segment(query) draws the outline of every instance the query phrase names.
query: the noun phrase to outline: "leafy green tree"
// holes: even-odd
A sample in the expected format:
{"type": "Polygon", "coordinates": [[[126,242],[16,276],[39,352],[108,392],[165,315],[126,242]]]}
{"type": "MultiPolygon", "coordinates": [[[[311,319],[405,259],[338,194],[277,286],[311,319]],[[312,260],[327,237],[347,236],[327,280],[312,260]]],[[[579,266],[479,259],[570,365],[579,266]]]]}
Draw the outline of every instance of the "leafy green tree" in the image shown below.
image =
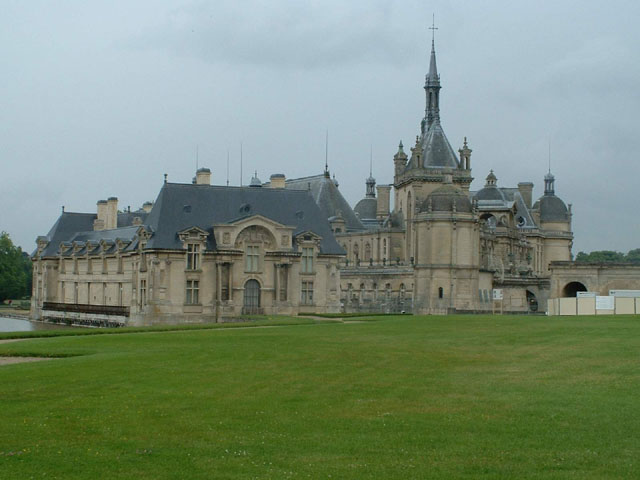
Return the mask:
{"type": "Polygon", "coordinates": [[[30,294],[32,277],[31,272],[31,262],[28,257],[20,248],[15,246],[11,240],[9,234],[5,232],[0,232],[0,302],[9,299],[21,298],[30,294]]]}
{"type": "Polygon", "coordinates": [[[619,252],[606,250],[599,251],[594,251],[588,254],[580,251],[576,257],[576,262],[584,262],[605,263],[622,262],[626,261],[624,254],[619,252]]]}
{"type": "Polygon", "coordinates": [[[629,251],[626,256],[625,260],[629,262],[636,263],[640,263],[640,248],[636,249],[634,249],[629,251]]]}

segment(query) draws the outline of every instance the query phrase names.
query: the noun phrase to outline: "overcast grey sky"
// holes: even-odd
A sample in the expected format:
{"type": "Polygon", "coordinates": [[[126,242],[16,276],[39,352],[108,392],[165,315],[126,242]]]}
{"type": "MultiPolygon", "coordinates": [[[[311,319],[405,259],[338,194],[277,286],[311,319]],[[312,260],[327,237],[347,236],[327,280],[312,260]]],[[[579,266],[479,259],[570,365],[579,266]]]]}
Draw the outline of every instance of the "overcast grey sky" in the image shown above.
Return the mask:
{"type": "Polygon", "coordinates": [[[240,183],[239,146],[243,142],[245,183],[254,169],[264,182],[276,171],[290,178],[323,172],[326,128],[329,132],[329,166],[340,182],[340,189],[352,205],[364,195],[371,146],[373,151],[374,176],[379,183],[392,183],[392,158],[400,139],[411,146],[424,112],[423,79],[428,67],[431,15],[436,14],[436,49],[443,88],[441,94],[442,125],[455,150],[467,135],[472,153],[473,189],[481,188],[490,169],[494,169],[500,186],[514,186],[520,181],[535,182],[535,196],[541,196],[550,143],[557,194],[574,207],[574,253],[599,249],[627,250],[640,247],[640,217],[638,213],[640,77],[640,8],[635,1],[472,2],[438,1],[226,1],[27,2],[2,0],[0,20],[0,230],[8,230],[15,242],[31,252],[37,235],[46,234],[65,204],[67,211],[94,212],[96,200],[117,195],[121,207],[138,208],[145,200],[155,200],[165,171],[173,182],[189,182],[195,171],[197,145],[200,165],[212,168],[214,184],[225,183],[227,150],[231,156],[230,183],[240,183]]]}

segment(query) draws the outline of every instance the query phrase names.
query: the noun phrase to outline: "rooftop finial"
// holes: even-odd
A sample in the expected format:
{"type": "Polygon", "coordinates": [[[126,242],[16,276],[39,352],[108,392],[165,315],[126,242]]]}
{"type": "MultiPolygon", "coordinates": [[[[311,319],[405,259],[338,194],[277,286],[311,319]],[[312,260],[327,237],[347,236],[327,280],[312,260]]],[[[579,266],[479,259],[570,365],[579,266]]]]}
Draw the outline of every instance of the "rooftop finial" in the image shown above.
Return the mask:
{"type": "Polygon", "coordinates": [[[435,26],[435,15],[433,12],[432,17],[432,26],[428,28],[432,30],[432,51],[434,51],[435,32],[435,30],[439,29],[436,27],[435,26]]]}
{"type": "Polygon", "coordinates": [[[325,169],[324,173],[325,177],[329,178],[330,177],[328,167],[328,128],[326,129],[325,148],[325,169]]]}
{"type": "Polygon", "coordinates": [[[168,175],[167,173],[164,173],[164,182],[166,185],[167,181],[168,175]]]}

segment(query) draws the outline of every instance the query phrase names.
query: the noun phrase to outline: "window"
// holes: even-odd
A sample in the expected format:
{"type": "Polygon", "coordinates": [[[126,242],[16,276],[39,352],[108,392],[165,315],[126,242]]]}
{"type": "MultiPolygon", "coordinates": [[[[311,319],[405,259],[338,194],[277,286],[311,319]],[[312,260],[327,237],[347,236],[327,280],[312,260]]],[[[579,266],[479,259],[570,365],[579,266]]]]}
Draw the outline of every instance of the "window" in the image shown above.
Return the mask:
{"type": "Polygon", "coordinates": [[[104,259],[103,257],[102,272],[103,274],[107,274],[108,272],[108,261],[106,257],[104,259]]]}
{"type": "Polygon", "coordinates": [[[147,300],[146,295],[147,291],[146,288],[146,279],[142,279],[141,281],[140,279],[140,291],[139,302],[141,307],[145,305],[146,305],[147,300]]]}
{"type": "Polygon", "coordinates": [[[123,305],[123,285],[124,284],[120,283],[118,285],[118,305],[121,306],[123,305]]]}
{"type": "Polygon", "coordinates": [[[221,273],[221,300],[226,301],[230,300],[230,290],[229,286],[230,270],[230,264],[223,264],[220,269],[221,273]]]}
{"type": "Polygon", "coordinates": [[[107,305],[107,284],[103,282],[102,287],[102,303],[103,305],[107,305]]]}
{"type": "Polygon", "coordinates": [[[302,260],[301,269],[302,273],[313,273],[313,248],[309,247],[302,247],[302,260]]]}
{"type": "Polygon", "coordinates": [[[259,271],[259,246],[247,246],[246,257],[246,266],[245,270],[248,272],[255,272],[259,271]]]}
{"type": "Polygon", "coordinates": [[[438,290],[438,298],[442,299],[443,297],[444,299],[444,292],[443,287],[439,287],[438,290]]]}
{"type": "Polygon", "coordinates": [[[76,281],[74,284],[74,303],[77,304],[78,304],[78,291],[79,289],[78,284],[76,281]]]}
{"type": "Polygon", "coordinates": [[[196,270],[200,268],[200,245],[198,244],[189,243],[187,246],[187,270],[196,270]]]}
{"type": "Polygon", "coordinates": [[[61,282],[60,283],[60,302],[62,303],[66,303],[65,294],[65,282],[63,281],[61,282]]]}
{"type": "Polygon", "coordinates": [[[123,267],[123,258],[120,256],[118,256],[117,261],[117,273],[122,273],[124,272],[123,267]]]}
{"type": "Polygon", "coordinates": [[[404,283],[401,283],[400,286],[400,298],[403,299],[405,298],[406,290],[404,283]]]}
{"type": "Polygon", "coordinates": [[[92,273],[92,259],[88,258],[87,258],[87,273],[90,274],[92,273]]]}
{"type": "Polygon", "coordinates": [[[279,301],[287,301],[288,281],[288,270],[287,266],[282,266],[279,270],[279,290],[280,288],[279,295],[279,301]]]}
{"type": "Polygon", "coordinates": [[[64,259],[60,259],[60,273],[66,273],[65,266],[65,261],[64,259]]]}
{"type": "Polygon", "coordinates": [[[73,260],[73,272],[74,274],[78,274],[78,260],[79,259],[75,258],[73,260]]]}
{"type": "Polygon", "coordinates": [[[199,280],[187,280],[186,285],[186,304],[192,305],[199,304],[199,280]]]}
{"type": "Polygon", "coordinates": [[[301,304],[306,305],[313,305],[313,282],[307,281],[302,281],[301,298],[301,304]]]}

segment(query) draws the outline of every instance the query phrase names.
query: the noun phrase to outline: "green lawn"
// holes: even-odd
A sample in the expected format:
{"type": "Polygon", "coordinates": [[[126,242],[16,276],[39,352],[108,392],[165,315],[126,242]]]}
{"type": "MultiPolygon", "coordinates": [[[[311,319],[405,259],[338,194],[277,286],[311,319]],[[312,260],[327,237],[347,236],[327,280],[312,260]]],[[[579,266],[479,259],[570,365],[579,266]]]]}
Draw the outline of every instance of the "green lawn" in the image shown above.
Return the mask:
{"type": "Polygon", "coordinates": [[[625,317],[397,316],[359,323],[320,322],[264,328],[218,329],[44,338],[0,344],[0,354],[67,356],[56,360],[0,367],[0,479],[56,478],[65,479],[243,479],[330,478],[334,479],[513,478],[570,478],[575,479],[640,478],[640,317],[625,317]]]}

